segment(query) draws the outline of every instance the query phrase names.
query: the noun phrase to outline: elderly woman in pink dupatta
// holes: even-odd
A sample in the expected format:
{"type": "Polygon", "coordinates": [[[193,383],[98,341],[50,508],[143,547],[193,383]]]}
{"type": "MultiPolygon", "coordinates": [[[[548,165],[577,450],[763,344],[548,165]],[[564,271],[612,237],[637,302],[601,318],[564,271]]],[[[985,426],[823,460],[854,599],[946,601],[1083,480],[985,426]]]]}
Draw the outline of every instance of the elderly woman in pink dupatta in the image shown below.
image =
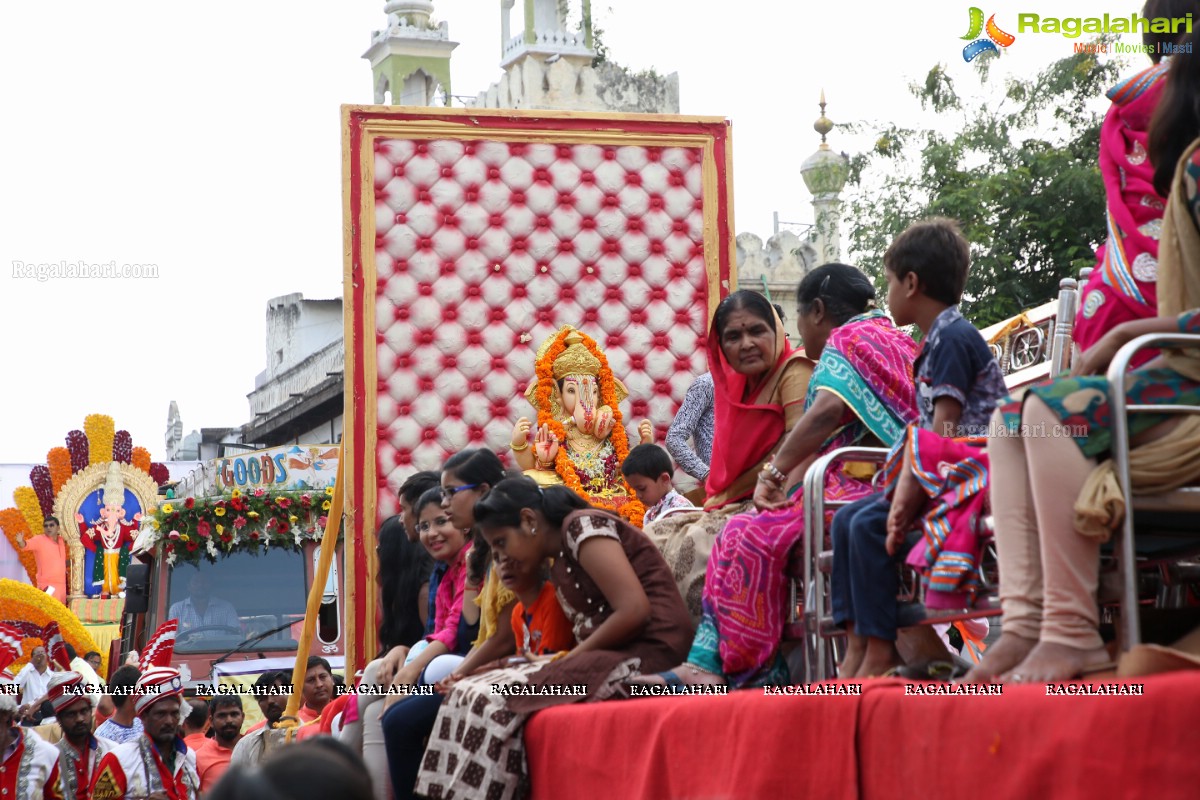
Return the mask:
{"type": "MultiPolygon", "coordinates": [[[[791,551],[804,533],[801,488],[805,470],[819,456],[845,446],[860,444],[893,445],[917,415],[912,375],[916,346],[909,335],[896,329],[887,316],[874,307],[875,289],[865,274],[853,267],[837,263],[821,266],[807,275],[798,288],[799,324],[807,356],[819,360],[808,385],[804,415],[786,437],[772,462],[787,465],[787,482],[777,479],[775,466],[764,467],[754,498],[758,512],[733,516],[715,542],[705,577],[702,620],[686,662],[675,670],[640,678],[635,682],[673,685],[723,683],[738,687],[787,683],[788,672],[779,650],[788,597],[785,569],[791,551]]],[[[848,465],[837,465],[829,471],[824,495],[829,499],[852,500],[870,493],[870,477],[848,465]]]]}
{"type": "MultiPolygon", "coordinates": [[[[1142,40],[1154,50],[1150,55],[1153,65],[1119,82],[1106,93],[1112,104],[1101,127],[1099,163],[1107,200],[1107,241],[1097,252],[1098,263],[1082,293],[1082,307],[1073,337],[1082,351],[1090,348],[1118,324],[1156,316],[1158,253],[1165,199],[1154,187],[1154,167],[1148,155],[1147,140],[1150,121],[1163,93],[1170,57],[1161,57],[1159,44],[1173,42],[1180,34],[1146,32],[1142,40]]],[[[1148,0],[1142,12],[1143,18],[1182,17],[1189,12],[1200,15],[1200,3],[1195,0],[1148,0]]],[[[1131,364],[1136,367],[1151,360],[1157,351],[1143,350],[1131,364]]]]}

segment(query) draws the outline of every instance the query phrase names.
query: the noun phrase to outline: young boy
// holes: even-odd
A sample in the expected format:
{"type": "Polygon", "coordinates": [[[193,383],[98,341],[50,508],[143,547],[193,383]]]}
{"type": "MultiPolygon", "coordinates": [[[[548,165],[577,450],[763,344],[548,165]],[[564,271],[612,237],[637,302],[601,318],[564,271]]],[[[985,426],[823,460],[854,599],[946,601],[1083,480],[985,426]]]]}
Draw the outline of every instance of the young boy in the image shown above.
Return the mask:
{"type": "Polygon", "coordinates": [[[672,465],[670,457],[664,449],[654,444],[640,444],[632,449],[621,467],[627,483],[633,488],[638,498],[646,507],[643,525],[661,518],[671,511],[696,508],[691,502],[674,490],[672,482],[672,465]]]}
{"type": "MultiPolygon", "coordinates": [[[[984,434],[997,402],[1008,395],[1001,370],[981,334],[961,316],[957,307],[966,283],[969,266],[969,247],[953,220],[938,218],[912,224],[894,241],[884,255],[889,309],[897,326],[916,324],[923,336],[914,369],[920,427],[947,437],[984,434]]],[[[832,536],[834,544],[831,589],[834,621],[849,632],[849,646],[840,673],[843,677],[879,675],[903,663],[896,648],[898,579],[896,563],[907,554],[893,543],[889,554],[888,529],[909,531],[922,507],[920,487],[910,483],[911,471],[903,468],[896,496],[891,503],[879,492],[843,508],[833,517],[832,536]]]]}

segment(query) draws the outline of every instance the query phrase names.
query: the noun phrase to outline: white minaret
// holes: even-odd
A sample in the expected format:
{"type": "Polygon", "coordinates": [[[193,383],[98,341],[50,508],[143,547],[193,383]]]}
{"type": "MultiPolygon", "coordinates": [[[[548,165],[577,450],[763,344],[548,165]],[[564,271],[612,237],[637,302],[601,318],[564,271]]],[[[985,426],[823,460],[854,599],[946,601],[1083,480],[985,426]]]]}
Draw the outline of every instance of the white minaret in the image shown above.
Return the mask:
{"type": "Polygon", "coordinates": [[[819,103],[821,115],[814,125],[814,129],[821,135],[821,142],[817,151],[803,162],[801,169],[803,179],[813,197],[815,217],[815,243],[819,264],[841,260],[840,233],[840,193],[844,187],[849,174],[848,159],[843,155],[834,153],[826,142],[826,135],[834,128],[834,123],[825,116],[826,100],[822,89],[819,103]]]}
{"type": "Polygon", "coordinates": [[[431,19],[433,8],[432,0],[391,0],[384,5],[389,27],[373,33],[370,47],[363,56],[371,63],[374,81],[374,102],[380,104],[431,106],[449,106],[451,97],[450,58],[458,43],[449,40],[448,23],[434,24],[431,19]]]}

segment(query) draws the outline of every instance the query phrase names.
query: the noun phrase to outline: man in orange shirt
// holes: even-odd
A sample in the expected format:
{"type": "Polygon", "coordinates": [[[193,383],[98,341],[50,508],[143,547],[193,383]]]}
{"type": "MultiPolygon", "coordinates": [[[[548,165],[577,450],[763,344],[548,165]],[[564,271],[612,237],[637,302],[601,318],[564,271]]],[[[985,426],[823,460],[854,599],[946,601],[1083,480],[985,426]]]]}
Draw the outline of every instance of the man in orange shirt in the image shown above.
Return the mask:
{"type": "Polygon", "coordinates": [[[210,721],[214,736],[197,753],[197,765],[202,792],[207,792],[213,787],[229,767],[234,747],[242,737],[241,730],[245,718],[240,695],[218,695],[209,702],[210,721]]]}
{"type": "Polygon", "coordinates": [[[205,732],[206,725],[208,718],[208,711],[202,700],[194,700],[187,703],[186,714],[183,718],[181,724],[180,734],[188,748],[198,752],[208,741],[205,732]]]}
{"type": "Polygon", "coordinates": [[[38,588],[51,594],[65,605],[67,598],[67,552],[65,542],[61,535],[59,521],[54,517],[47,517],[43,524],[43,536],[31,536],[25,544],[25,548],[34,554],[37,568],[36,584],[38,588]]]}

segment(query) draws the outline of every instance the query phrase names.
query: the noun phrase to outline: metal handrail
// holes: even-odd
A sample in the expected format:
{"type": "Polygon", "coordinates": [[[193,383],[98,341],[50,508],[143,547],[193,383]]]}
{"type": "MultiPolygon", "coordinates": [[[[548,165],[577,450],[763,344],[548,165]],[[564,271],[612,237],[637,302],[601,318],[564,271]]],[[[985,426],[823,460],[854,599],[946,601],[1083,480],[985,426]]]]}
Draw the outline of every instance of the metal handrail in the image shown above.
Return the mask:
{"type": "Polygon", "coordinates": [[[826,679],[826,648],[824,638],[820,634],[820,617],[823,609],[818,607],[825,597],[823,573],[817,568],[816,560],[824,544],[825,478],[829,468],[835,461],[863,461],[883,464],[891,450],[885,448],[861,447],[842,447],[817,459],[805,472],[803,494],[805,532],[803,537],[805,602],[803,620],[805,633],[804,656],[806,681],[826,679]]]}
{"type": "Polygon", "coordinates": [[[1200,413],[1200,406],[1128,404],[1125,391],[1126,379],[1130,364],[1135,354],[1146,348],[1169,349],[1185,347],[1200,347],[1200,334],[1156,333],[1138,336],[1120,348],[1112,360],[1106,373],[1112,421],[1112,449],[1114,468],[1125,503],[1125,509],[1120,546],[1117,550],[1122,574],[1120,636],[1122,652],[1140,643],[1140,621],[1138,611],[1136,557],[1134,545],[1134,507],[1129,465],[1130,456],[1128,413],[1147,412],[1160,413],[1200,413]]]}

